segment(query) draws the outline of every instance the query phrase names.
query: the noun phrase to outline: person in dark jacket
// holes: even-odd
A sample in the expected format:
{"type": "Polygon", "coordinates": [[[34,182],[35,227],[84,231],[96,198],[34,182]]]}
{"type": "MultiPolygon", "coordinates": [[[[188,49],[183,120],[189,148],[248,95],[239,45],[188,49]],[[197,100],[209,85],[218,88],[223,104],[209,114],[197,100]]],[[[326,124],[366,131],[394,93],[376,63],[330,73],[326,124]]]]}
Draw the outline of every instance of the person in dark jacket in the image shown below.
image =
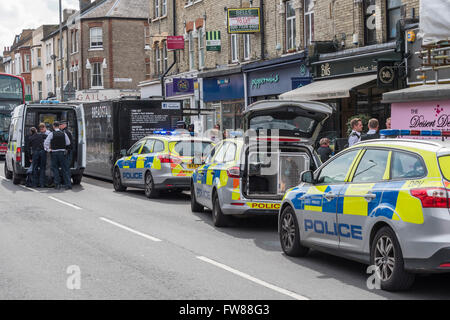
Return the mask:
{"type": "Polygon", "coordinates": [[[330,140],[327,138],[322,138],[320,141],[320,146],[317,150],[317,152],[319,155],[322,162],[323,163],[324,163],[330,159],[333,153],[330,147],[330,140]]]}
{"type": "Polygon", "coordinates": [[[65,133],[68,137],[70,141],[70,145],[67,146],[66,161],[66,169],[69,173],[70,175],[70,169],[72,162],[74,144],[73,141],[73,136],[72,132],[68,129],[68,121],[63,119],[60,123],[60,130],[65,133]]]}
{"type": "Polygon", "coordinates": [[[31,135],[28,138],[27,148],[27,152],[31,155],[32,161],[32,182],[31,187],[45,187],[45,177],[46,157],[46,153],[44,149],[44,137],[41,133],[37,133],[37,128],[33,127],[30,130],[31,135]]]}
{"type": "Polygon", "coordinates": [[[361,137],[361,141],[364,141],[376,139],[380,139],[380,135],[378,131],[379,129],[379,121],[376,119],[370,119],[368,123],[369,130],[366,134],[361,137]]]}
{"type": "Polygon", "coordinates": [[[51,164],[55,186],[56,189],[61,189],[61,184],[59,170],[61,168],[64,182],[64,186],[67,190],[72,188],[70,177],[70,170],[68,173],[67,171],[65,155],[66,155],[67,146],[70,145],[70,141],[68,137],[65,133],[60,130],[60,122],[55,121],[53,125],[54,131],[49,134],[46,139],[44,143],[44,149],[51,153],[51,164]]]}

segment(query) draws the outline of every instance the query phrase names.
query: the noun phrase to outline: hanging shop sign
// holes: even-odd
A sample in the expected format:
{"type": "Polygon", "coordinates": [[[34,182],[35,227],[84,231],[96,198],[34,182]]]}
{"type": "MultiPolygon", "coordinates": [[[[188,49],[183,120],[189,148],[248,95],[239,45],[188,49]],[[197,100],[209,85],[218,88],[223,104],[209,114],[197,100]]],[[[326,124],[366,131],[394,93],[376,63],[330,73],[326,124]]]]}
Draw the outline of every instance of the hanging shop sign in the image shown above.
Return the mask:
{"type": "Polygon", "coordinates": [[[397,78],[397,73],[398,67],[395,66],[395,62],[391,61],[378,61],[377,74],[377,86],[380,87],[385,87],[392,88],[395,86],[397,78]]]}
{"type": "Polygon", "coordinates": [[[191,79],[178,78],[174,78],[173,81],[173,93],[176,94],[190,94],[194,93],[194,79],[190,78],[191,79]]]}
{"type": "Polygon", "coordinates": [[[184,49],[184,44],[185,44],[183,36],[168,36],[167,39],[167,49],[170,50],[175,50],[184,49]]]}
{"type": "Polygon", "coordinates": [[[207,32],[206,33],[206,50],[209,51],[215,51],[220,52],[221,50],[221,36],[220,31],[209,31],[207,32]]]}
{"type": "Polygon", "coordinates": [[[228,25],[228,33],[251,33],[260,32],[260,13],[259,8],[244,8],[240,9],[227,9],[228,25]]]}

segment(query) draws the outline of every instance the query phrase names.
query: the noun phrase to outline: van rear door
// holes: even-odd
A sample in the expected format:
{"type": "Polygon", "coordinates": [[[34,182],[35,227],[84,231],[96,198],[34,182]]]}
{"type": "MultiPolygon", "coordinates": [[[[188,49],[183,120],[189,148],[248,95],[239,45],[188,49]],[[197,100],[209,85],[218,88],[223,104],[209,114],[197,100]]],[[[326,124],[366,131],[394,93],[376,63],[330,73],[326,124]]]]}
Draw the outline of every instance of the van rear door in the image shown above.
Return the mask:
{"type": "Polygon", "coordinates": [[[77,154],[77,164],[78,162],[80,168],[86,168],[86,130],[84,110],[83,106],[81,104],[74,107],[76,115],[78,130],[78,148],[79,152],[77,154]]]}
{"type": "Polygon", "coordinates": [[[301,142],[310,145],[314,144],[320,132],[324,122],[333,112],[332,107],[323,103],[308,101],[303,102],[299,101],[267,100],[254,103],[248,107],[244,114],[245,120],[245,130],[254,130],[259,139],[279,139],[280,142],[301,142]]]}

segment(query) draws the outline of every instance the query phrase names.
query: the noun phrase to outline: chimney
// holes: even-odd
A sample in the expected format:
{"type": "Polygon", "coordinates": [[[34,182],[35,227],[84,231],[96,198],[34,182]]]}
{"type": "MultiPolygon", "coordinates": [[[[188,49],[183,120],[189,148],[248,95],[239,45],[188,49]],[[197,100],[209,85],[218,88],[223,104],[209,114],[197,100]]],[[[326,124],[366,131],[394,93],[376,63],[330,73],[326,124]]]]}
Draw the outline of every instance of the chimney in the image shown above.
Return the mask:
{"type": "Polygon", "coordinates": [[[80,11],[82,11],[86,8],[91,4],[91,0],[79,0],[80,11]]]}
{"type": "Polygon", "coordinates": [[[64,9],[63,12],[63,21],[67,21],[69,17],[75,13],[75,10],[71,9],[64,9]]]}

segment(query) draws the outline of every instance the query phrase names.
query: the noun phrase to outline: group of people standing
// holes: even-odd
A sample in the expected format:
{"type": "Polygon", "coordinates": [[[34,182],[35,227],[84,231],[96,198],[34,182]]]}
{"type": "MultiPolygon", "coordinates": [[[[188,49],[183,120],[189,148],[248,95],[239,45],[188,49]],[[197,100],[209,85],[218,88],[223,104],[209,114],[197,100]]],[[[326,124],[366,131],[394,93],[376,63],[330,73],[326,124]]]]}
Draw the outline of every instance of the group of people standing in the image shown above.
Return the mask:
{"type": "Polygon", "coordinates": [[[44,123],[39,124],[39,133],[35,127],[30,128],[30,134],[27,138],[26,151],[31,157],[31,183],[29,187],[54,187],[57,189],[65,188],[66,189],[72,189],[70,166],[72,161],[73,141],[72,133],[67,129],[67,121],[64,120],[60,122],[55,121],[53,124],[53,131],[48,130],[44,123]],[[51,165],[50,165],[53,178],[53,184],[51,181],[51,177],[46,175],[47,161],[47,157],[48,153],[50,156],[51,165]],[[61,184],[61,175],[63,182],[65,184],[61,184]]]}

